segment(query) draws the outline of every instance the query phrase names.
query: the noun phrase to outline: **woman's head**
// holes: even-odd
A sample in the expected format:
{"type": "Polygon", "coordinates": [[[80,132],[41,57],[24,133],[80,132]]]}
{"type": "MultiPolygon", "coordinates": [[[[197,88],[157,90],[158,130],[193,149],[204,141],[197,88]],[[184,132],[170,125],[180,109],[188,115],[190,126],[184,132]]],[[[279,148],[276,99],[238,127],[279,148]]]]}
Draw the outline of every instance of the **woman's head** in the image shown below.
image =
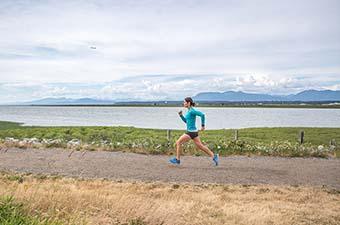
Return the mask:
{"type": "Polygon", "coordinates": [[[186,97],[184,100],[183,104],[185,108],[186,107],[187,108],[195,106],[195,104],[192,98],[190,97],[186,97]]]}

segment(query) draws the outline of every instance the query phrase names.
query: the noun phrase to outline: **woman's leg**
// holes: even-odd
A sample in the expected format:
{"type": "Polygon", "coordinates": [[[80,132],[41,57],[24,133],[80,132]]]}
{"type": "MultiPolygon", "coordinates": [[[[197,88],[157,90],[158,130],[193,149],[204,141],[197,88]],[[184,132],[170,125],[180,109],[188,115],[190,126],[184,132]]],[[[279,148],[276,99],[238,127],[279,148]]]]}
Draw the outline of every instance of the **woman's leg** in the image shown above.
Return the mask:
{"type": "Polygon", "coordinates": [[[195,137],[193,140],[196,146],[201,150],[208,154],[209,156],[214,157],[214,153],[207,147],[204,145],[203,144],[200,139],[199,137],[195,137]]]}
{"type": "Polygon", "coordinates": [[[189,135],[185,134],[183,134],[176,142],[176,157],[179,161],[180,160],[181,150],[181,145],[186,142],[190,140],[191,139],[189,135]]]}

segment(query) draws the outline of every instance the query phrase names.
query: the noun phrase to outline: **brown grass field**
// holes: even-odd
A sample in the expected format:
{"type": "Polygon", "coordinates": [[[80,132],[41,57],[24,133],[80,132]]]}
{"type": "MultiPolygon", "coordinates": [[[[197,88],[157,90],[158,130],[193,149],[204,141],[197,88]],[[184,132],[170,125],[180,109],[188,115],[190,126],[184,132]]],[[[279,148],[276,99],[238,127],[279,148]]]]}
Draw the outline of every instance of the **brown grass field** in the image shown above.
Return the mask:
{"type": "Polygon", "coordinates": [[[339,224],[340,218],[340,190],[313,187],[258,185],[254,186],[244,185],[187,184],[154,183],[100,180],[84,180],[61,177],[16,174],[12,173],[0,173],[0,196],[13,196],[16,201],[24,204],[26,212],[33,216],[37,215],[44,218],[54,218],[60,220],[65,224],[130,224],[162,224],[166,225],[197,224],[248,224],[329,224],[339,224]]]}

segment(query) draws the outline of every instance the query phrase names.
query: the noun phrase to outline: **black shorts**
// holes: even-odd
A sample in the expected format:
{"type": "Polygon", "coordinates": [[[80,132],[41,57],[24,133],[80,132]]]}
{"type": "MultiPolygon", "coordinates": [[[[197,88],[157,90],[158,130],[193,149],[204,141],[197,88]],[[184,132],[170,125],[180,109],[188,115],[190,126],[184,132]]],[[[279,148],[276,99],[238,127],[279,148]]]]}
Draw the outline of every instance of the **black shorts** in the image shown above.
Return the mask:
{"type": "Polygon", "coordinates": [[[198,137],[198,132],[187,132],[185,133],[191,137],[191,139],[193,139],[197,137],[198,137]]]}

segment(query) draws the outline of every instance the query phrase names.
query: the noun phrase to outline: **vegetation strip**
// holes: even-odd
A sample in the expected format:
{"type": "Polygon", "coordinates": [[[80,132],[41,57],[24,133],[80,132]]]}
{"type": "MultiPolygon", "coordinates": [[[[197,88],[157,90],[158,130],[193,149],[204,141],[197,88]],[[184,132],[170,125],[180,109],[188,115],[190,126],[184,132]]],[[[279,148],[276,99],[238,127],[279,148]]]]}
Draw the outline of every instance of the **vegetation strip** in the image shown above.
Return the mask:
{"type": "MultiPolygon", "coordinates": [[[[55,147],[70,148],[78,150],[96,150],[121,151],[134,152],[148,154],[172,154],[174,151],[175,141],[185,131],[179,130],[172,130],[170,136],[168,130],[152,129],[148,129],[129,127],[48,127],[22,126],[18,123],[6,122],[0,122],[0,144],[4,147],[55,147]]],[[[338,143],[340,143],[340,128],[285,128],[253,128],[239,129],[237,132],[237,141],[235,137],[235,130],[231,129],[213,130],[208,130],[200,133],[201,138],[209,147],[222,156],[235,155],[257,155],[274,156],[303,157],[307,156],[320,157],[340,157],[340,148],[338,143]],[[300,132],[304,130],[304,143],[300,144],[300,132]]],[[[184,145],[183,151],[185,155],[202,155],[202,152],[198,151],[192,143],[188,143],[184,145]]]]}

